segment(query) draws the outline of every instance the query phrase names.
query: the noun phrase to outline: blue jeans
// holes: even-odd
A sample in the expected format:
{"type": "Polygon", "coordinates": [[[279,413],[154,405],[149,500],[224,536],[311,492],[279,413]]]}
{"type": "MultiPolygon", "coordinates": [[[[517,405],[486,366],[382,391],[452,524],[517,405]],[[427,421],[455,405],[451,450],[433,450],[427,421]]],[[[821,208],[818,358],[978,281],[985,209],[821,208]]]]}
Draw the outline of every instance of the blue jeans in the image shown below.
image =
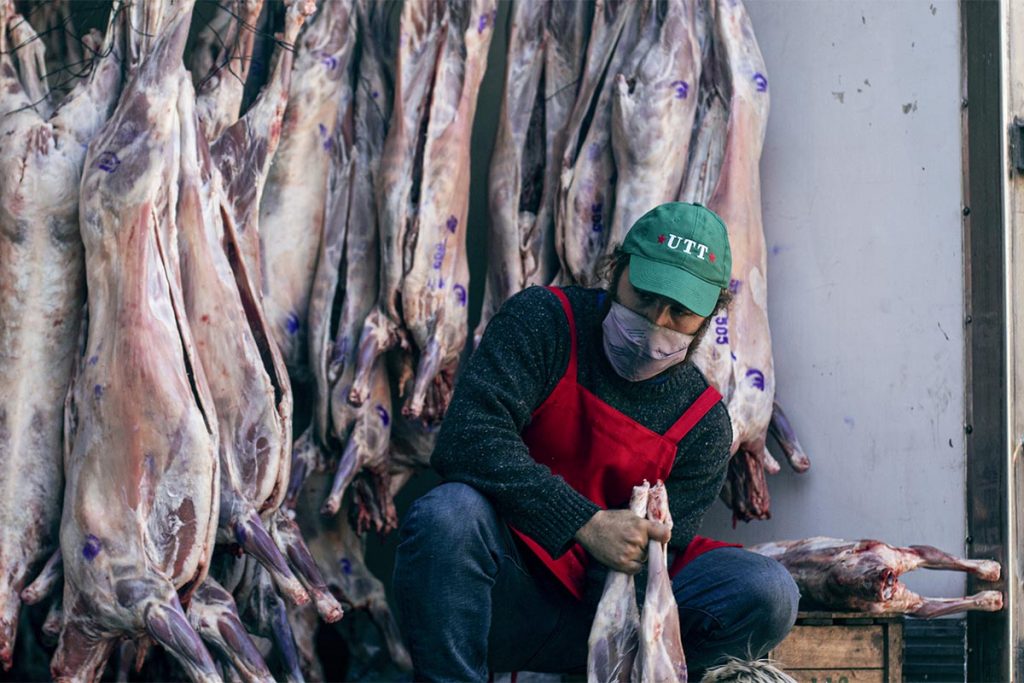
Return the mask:
{"type": "MultiPolygon", "coordinates": [[[[446,482],[414,502],[401,527],[393,581],[400,627],[413,660],[415,680],[444,681],[486,681],[490,671],[585,672],[588,638],[597,599],[577,601],[549,574],[523,558],[505,523],[501,520],[488,500],[471,486],[446,482]]],[[[760,658],[783,639],[795,622],[799,592],[788,572],[774,560],[737,548],[720,548],[697,557],[673,580],[685,653],[692,680],[698,680],[703,670],[725,656],[760,658]]],[[[600,595],[601,582],[597,579],[588,594],[600,595]]]]}

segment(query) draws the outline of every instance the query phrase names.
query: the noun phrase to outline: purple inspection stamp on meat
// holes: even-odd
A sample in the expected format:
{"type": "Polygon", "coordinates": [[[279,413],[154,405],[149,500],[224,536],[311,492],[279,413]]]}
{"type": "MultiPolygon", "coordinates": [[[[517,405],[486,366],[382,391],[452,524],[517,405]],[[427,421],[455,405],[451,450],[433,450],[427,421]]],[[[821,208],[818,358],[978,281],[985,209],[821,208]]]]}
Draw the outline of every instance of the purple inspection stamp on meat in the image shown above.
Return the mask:
{"type": "Polygon", "coordinates": [[[435,248],[432,265],[433,269],[439,270],[442,266],[447,249],[445,242],[438,242],[435,248]]]}
{"type": "Polygon", "coordinates": [[[591,208],[591,226],[593,232],[601,232],[603,229],[603,202],[592,203],[591,208]]]}
{"type": "Polygon", "coordinates": [[[322,141],[322,146],[324,150],[329,151],[333,148],[333,139],[330,134],[329,129],[322,123],[318,123],[318,131],[322,141]]]}
{"type": "Polygon", "coordinates": [[[729,344],[728,329],[728,316],[723,315],[715,318],[715,324],[716,344],[729,344]]]}
{"type": "Polygon", "coordinates": [[[92,534],[87,534],[84,545],[83,544],[82,555],[86,560],[91,561],[98,555],[102,547],[100,540],[99,538],[92,534]]]}
{"type": "Polygon", "coordinates": [[[337,68],[339,63],[337,57],[331,54],[326,52],[321,52],[321,62],[328,70],[333,70],[337,68]]]}
{"type": "Polygon", "coordinates": [[[94,165],[98,168],[108,173],[114,173],[120,165],[121,161],[114,152],[106,151],[99,155],[94,165]]]}

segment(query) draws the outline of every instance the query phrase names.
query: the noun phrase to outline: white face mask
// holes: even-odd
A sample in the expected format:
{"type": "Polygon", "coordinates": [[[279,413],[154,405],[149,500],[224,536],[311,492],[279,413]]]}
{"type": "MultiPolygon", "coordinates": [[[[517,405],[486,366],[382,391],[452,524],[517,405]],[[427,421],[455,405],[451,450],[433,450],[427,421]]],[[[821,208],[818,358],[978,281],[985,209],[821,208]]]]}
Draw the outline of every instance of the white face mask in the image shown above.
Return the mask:
{"type": "Polygon", "coordinates": [[[620,376],[629,381],[641,381],[651,378],[670,367],[683,361],[694,336],[653,324],[645,317],[614,301],[603,322],[603,344],[606,355],[613,367],[620,376]]]}

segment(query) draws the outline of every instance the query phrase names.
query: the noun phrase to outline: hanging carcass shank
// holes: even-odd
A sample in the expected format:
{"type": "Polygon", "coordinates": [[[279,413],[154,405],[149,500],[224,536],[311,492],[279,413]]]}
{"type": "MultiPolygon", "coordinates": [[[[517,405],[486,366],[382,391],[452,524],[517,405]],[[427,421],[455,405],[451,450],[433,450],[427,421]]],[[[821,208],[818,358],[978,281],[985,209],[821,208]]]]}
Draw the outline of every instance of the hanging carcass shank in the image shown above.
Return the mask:
{"type": "MultiPolygon", "coordinates": [[[[193,79],[198,78],[196,108],[202,131],[207,140],[216,139],[224,129],[235,122],[239,116],[246,81],[252,64],[257,22],[265,0],[233,0],[219,7],[213,20],[200,35],[193,49],[192,71],[193,79]]],[[[285,37],[285,42],[290,45],[295,41],[285,37]]]]}
{"type": "MultiPolygon", "coordinates": [[[[701,70],[700,51],[695,18],[697,0],[668,0],[656,30],[645,31],[624,71],[615,75],[611,117],[611,140],[616,172],[615,200],[605,253],[612,253],[622,242],[627,231],[640,216],[656,206],[675,198],[683,178],[698,98],[696,90],[701,70]]],[[[660,11],[656,6],[651,12],[656,18],[660,11]]]]}
{"type": "Polygon", "coordinates": [[[353,177],[348,229],[344,251],[344,298],[335,335],[332,355],[327,366],[328,381],[332,384],[329,397],[330,429],[338,441],[345,444],[328,498],[324,503],[324,513],[333,514],[339,510],[344,493],[356,474],[365,468],[387,484],[390,429],[392,415],[390,374],[383,357],[378,356],[370,371],[370,398],[357,408],[348,401],[356,368],[358,342],[365,320],[378,296],[380,243],[377,218],[375,184],[380,173],[380,161],[390,116],[391,93],[385,11],[381,3],[360,1],[357,6],[364,43],[360,61],[355,113],[355,164],[361,171],[353,177]]]}
{"type": "Polygon", "coordinates": [[[764,519],[770,516],[768,491],[764,481],[764,471],[775,472],[779,466],[767,451],[766,442],[775,391],[775,380],[767,309],[766,248],[762,224],[759,163],[767,122],[769,98],[766,70],[746,9],[741,1],[721,0],[716,3],[715,49],[729,88],[729,118],[720,174],[707,206],[721,216],[728,230],[733,262],[731,288],[734,298],[727,314],[715,323],[724,332],[715,336],[717,362],[729,367],[721,370],[701,366],[709,380],[724,376],[724,384],[717,387],[726,401],[733,428],[732,458],[729,476],[734,514],[741,519],[764,519]]]}
{"type": "Polygon", "coordinates": [[[449,17],[441,0],[410,0],[403,3],[400,17],[392,112],[387,135],[381,155],[380,172],[376,179],[377,207],[380,237],[380,278],[377,304],[366,319],[360,337],[356,371],[349,397],[353,405],[360,406],[368,399],[375,365],[382,352],[399,345],[405,354],[409,352],[409,339],[403,320],[403,277],[407,267],[404,251],[409,230],[418,210],[425,139],[424,130],[430,104],[435,71],[446,34],[449,17]]]}
{"type": "Polygon", "coordinates": [[[555,245],[555,199],[558,191],[567,123],[574,106],[585,51],[587,2],[543,2],[517,3],[514,8],[502,111],[492,159],[489,183],[490,234],[488,244],[488,267],[481,318],[474,335],[477,344],[492,316],[509,296],[532,284],[549,285],[559,268],[555,245]],[[533,62],[542,54],[543,68],[533,62]]]}
{"type": "MultiPolygon", "coordinates": [[[[628,683],[631,679],[639,645],[640,619],[633,576],[609,569],[601,598],[595,614],[588,642],[588,683],[628,683]]],[[[640,517],[646,518],[650,488],[646,480],[643,485],[634,487],[630,501],[630,510],[640,517]]]]}
{"type": "MultiPolygon", "coordinates": [[[[347,61],[338,82],[341,103],[337,111],[337,120],[331,125],[332,135],[328,148],[328,164],[323,225],[307,314],[309,367],[315,386],[313,418],[311,428],[317,444],[326,445],[328,441],[328,421],[330,394],[329,364],[332,359],[332,325],[337,316],[338,297],[350,298],[345,287],[346,263],[344,257],[347,235],[350,228],[350,207],[354,190],[353,185],[359,177],[365,183],[370,170],[360,168],[360,174],[355,174],[354,127],[354,103],[351,63],[347,61]]],[[[355,44],[357,23],[354,16],[347,28],[345,39],[348,44],[355,44]]],[[[373,304],[371,298],[363,304],[368,307],[373,304]]],[[[357,13],[356,7],[352,7],[353,14],[357,13]]]]}
{"type": "MultiPolygon", "coordinates": [[[[478,341],[489,319],[509,296],[526,286],[528,275],[526,258],[538,256],[526,239],[539,212],[544,173],[544,126],[545,102],[543,94],[546,42],[545,26],[550,3],[546,0],[524,0],[513,5],[510,20],[508,55],[500,115],[491,161],[489,180],[490,231],[488,243],[488,265],[482,319],[475,335],[478,341]]],[[[581,3],[564,3],[571,6],[581,3]]]]}
{"type": "Polygon", "coordinates": [[[577,283],[589,286],[597,283],[595,268],[608,240],[607,233],[613,216],[615,163],[611,143],[611,120],[614,76],[622,71],[645,33],[656,32],[654,5],[650,0],[607,0],[596,3],[583,78],[567,130],[557,208],[556,244],[562,266],[560,280],[564,283],[577,283]]]}
{"type": "Polygon", "coordinates": [[[262,273],[263,303],[272,332],[290,371],[304,374],[307,360],[307,314],[325,214],[326,182],[329,157],[353,44],[352,37],[353,14],[349,0],[333,0],[324,4],[304,29],[297,45],[290,92],[281,133],[281,141],[270,170],[260,205],[259,227],[262,261],[257,271],[262,273]]]}
{"type": "MultiPolygon", "coordinates": [[[[0,469],[6,473],[0,483],[0,665],[11,667],[20,600],[18,593],[57,546],[63,488],[63,405],[79,341],[80,314],[85,300],[84,257],[79,228],[79,186],[87,145],[111,113],[121,86],[124,51],[118,4],[114,6],[104,42],[87,78],[79,82],[50,117],[42,116],[33,105],[32,92],[41,89],[39,84],[27,87],[23,81],[36,76],[16,70],[9,51],[19,36],[7,37],[10,23],[28,25],[7,3],[0,3],[0,158],[0,386],[0,469]]],[[[59,568],[59,561],[43,572],[52,576],[59,568]]]]}
{"type": "MultiPolygon", "coordinates": [[[[331,590],[345,606],[347,617],[333,627],[349,634],[369,626],[373,631],[372,639],[352,638],[353,656],[366,658],[368,646],[366,640],[383,645],[392,662],[399,668],[405,670],[411,669],[410,657],[401,639],[396,622],[390,610],[382,582],[365,566],[365,546],[368,538],[357,533],[350,525],[345,515],[323,516],[318,501],[323,500],[331,484],[331,477],[321,472],[313,474],[304,482],[296,511],[296,520],[303,532],[310,540],[310,550],[320,566],[324,567],[326,581],[331,590]],[[352,616],[356,617],[354,623],[349,623],[352,616]]],[[[308,610],[304,616],[291,615],[301,621],[309,622],[308,610]]]]}
{"type": "MultiPolygon", "coordinates": [[[[197,354],[207,376],[216,411],[219,432],[221,493],[218,535],[221,541],[234,542],[265,564],[284,594],[294,601],[305,602],[309,598],[265,528],[258,513],[285,487],[290,441],[290,404],[281,409],[278,403],[283,394],[272,359],[272,353],[259,312],[259,301],[243,271],[237,276],[222,245],[228,244],[223,218],[224,189],[199,131],[190,90],[186,89],[180,98],[182,113],[179,200],[177,214],[184,309],[196,342],[197,354]]],[[[294,39],[303,16],[293,2],[287,37],[294,39]]]]}
{"type": "MultiPolygon", "coordinates": [[[[678,607],[673,593],[672,580],[669,575],[667,557],[667,544],[650,539],[648,553],[648,580],[641,614],[639,651],[635,662],[632,680],[644,683],[687,683],[687,667],[681,640],[678,607]]],[[[663,483],[659,481],[650,491],[648,499],[647,518],[671,527],[672,523],[666,491],[663,483]]]]}
{"type": "MultiPolygon", "coordinates": [[[[321,615],[330,622],[342,617],[342,609],[323,587],[323,581],[286,513],[279,510],[285,494],[291,465],[291,392],[284,365],[262,312],[255,281],[242,254],[243,235],[255,235],[259,194],[278,138],[292,67],[291,50],[279,47],[269,81],[247,114],[224,131],[214,143],[211,158],[199,136],[193,135],[195,154],[187,174],[183,158],[181,222],[191,218],[191,230],[181,229],[187,313],[195,331],[199,351],[215,399],[221,436],[221,500],[219,540],[236,543],[260,560],[285,595],[302,604],[311,595],[321,615]]],[[[307,0],[289,1],[283,38],[286,46],[294,42],[303,21],[316,7],[307,0]]],[[[182,132],[194,133],[191,125],[183,121],[182,132]]]]}
{"type": "Polygon", "coordinates": [[[402,409],[406,415],[436,422],[442,417],[450,400],[455,371],[467,337],[469,272],[466,241],[470,172],[470,143],[478,92],[487,64],[487,57],[497,9],[495,0],[457,0],[446,3],[448,19],[444,44],[436,66],[424,147],[418,210],[405,236],[405,273],[401,285],[402,317],[419,352],[414,385],[402,409]]]}
{"type": "Polygon", "coordinates": [[[205,577],[214,541],[219,500],[216,414],[186,319],[176,254],[175,218],[181,145],[179,97],[192,87],[181,63],[193,2],[186,0],[133,6],[132,26],[152,29],[145,34],[131,34],[132,74],[115,112],[90,145],[82,181],[80,223],[85,248],[89,322],[87,343],[73,390],[61,536],[65,573],[63,627],[51,670],[56,680],[97,678],[113,646],[122,638],[147,635],[170,651],[193,680],[217,680],[215,664],[182,611],[179,595],[187,597],[205,577]]]}

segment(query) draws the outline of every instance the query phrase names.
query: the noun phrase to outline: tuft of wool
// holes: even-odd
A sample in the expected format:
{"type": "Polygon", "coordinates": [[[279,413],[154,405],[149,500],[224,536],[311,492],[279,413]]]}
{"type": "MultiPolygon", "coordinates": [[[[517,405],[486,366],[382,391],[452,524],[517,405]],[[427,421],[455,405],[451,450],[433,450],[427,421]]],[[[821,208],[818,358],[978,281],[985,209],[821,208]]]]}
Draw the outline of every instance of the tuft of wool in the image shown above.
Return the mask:
{"type": "Polygon", "coordinates": [[[749,661],[735,658],[730,658],[726,663],[707,669],[700,683],[797,683],[793,678],[774,665],[772,661],[765,659],[749,661]]]}

